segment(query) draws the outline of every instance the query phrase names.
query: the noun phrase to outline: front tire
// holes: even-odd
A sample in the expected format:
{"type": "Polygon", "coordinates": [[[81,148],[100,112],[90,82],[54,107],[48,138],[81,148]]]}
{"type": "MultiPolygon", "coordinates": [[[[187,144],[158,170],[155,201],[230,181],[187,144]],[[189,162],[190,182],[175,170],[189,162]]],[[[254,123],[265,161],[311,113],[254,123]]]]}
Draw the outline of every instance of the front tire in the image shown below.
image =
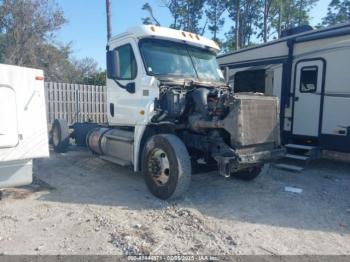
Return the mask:
{"type": "Polygon", "coordinates": [[[173,199],[181,197],[187,190],[190,184],[191,176],[191,161],[187,149],[181,140],[177,136],[170,134],[162,134],[160,135],[156,135],[150,138],[143,151],[142,158],[142,171],[147,187],[153,195],[161,199],[173,199]]]}
{"type": "Polygon", "coordinates": [[[241,180],[248,181],[250,181],[254,179],[258,176],[259,176],[262,171],[262,166],[254,166],[247,169],[240,171],[236,173],[231,174],[232,177],[237,178],[241,180]]]}

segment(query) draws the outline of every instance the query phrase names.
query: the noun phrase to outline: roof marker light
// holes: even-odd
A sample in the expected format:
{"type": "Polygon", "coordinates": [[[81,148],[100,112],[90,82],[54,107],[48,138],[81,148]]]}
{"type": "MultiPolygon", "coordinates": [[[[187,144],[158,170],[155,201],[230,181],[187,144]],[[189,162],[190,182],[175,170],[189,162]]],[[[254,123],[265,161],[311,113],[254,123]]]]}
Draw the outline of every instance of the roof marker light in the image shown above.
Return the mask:
{"type": "Polygon", "coordinates": [[[190,38],[193,39],[193,37],[191,33],[189,33],[190,38]]]}
{"type": "Polygon", "coordinates": [[[200,40],[199,36],[197,34],[196,36],[197,40],[200,40]]]}
{"type": "Polygon", "coordinates": [[[185,32],[182,32],[182,34],[185,38],[186,36],[185,32]]]}
{"type": "Polygon", "coordinates": [[[151,31],[155,32],[156,30],[154,26],[152,26],[150,27],[151,31]]]}

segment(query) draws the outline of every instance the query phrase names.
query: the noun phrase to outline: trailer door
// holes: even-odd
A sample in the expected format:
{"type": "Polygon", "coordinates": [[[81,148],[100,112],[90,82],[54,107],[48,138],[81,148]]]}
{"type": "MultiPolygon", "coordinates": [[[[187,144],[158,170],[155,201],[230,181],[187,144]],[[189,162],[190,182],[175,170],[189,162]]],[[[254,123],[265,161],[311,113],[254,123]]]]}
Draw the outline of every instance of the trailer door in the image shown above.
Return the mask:
{"type": "Polygon", "coordinates": [[[18,143],[18,136],[17,115],[17,110],[16,95],[15,90],[11,87],[7,85],[0,85],[0,148],[6,148],[15,147],[18,143]]]}
{"type": "Polygon", "coordinates": [[[325,65],[324,61],[320,59],[316,59],[314,60],[308,60],[300,61],[296,64],[295,71],[294,107],[293,120],[293,134],[295,135],[311,137],[318,137],[319,133],[321,102],[323,81],[325,65]]]}

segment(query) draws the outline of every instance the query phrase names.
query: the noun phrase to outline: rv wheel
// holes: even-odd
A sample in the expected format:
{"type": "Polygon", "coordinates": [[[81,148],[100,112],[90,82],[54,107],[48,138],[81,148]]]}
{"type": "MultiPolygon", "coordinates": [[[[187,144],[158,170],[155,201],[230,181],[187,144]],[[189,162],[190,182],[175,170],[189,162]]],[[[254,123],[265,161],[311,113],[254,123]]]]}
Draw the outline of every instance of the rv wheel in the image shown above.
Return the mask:
{"type": "Polygon", "coordinates": [[[255,179],[261,172],[262,170],[262,166],[254,166],[247,169],[240,171],[236,173],[231,174],[231,177],[236,178],[243,180],[248,181],[255,179]]]}
{"type": "Polygon", "coordinates": [[[65,120],[60,119],[56,119],[53,124],[52,131],[52,142],[55,152],[62,153],[67,151],[69,145],[69,141],[70,135],[69,128],[65,120]]]}
{"type": "Polygon", "coordinates": [[[143,151],[142,158],[142,171],[147,186],[153,195],[161,199],[179,198],[188,188],[191,178],[191,162],[190,157],[186,148],[182,141],[174,135],[168,134],[164,134],[160,135],[156,135],[150,138],[143,151]]]}

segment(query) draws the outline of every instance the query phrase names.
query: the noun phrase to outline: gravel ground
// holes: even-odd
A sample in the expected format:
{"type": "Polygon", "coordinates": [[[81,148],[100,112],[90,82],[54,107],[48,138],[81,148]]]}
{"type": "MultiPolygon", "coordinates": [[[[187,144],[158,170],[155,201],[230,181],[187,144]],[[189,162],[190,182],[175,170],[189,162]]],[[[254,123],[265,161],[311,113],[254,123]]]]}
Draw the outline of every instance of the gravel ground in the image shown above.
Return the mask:
{"type": "Polygon", "coordinates": [[[0,206],[0,254],[150,254],[154,255],[185,254],[210,254],[214,255],[235,254],[350,254],[350,165],[323,160],[314,163],[301,173],[292,173],[266,166],[262,176],[251,182],[244,182],[233,179],[225,179],[214,172],[193,175],[192,183],[189,191],[182,200],[168,202],[155,199],[148,191],[140,174],[135,174],[128,168],[122,168],[94,157],[87,151],[74,149],[66,154],[56,154],[51,151],[51,158],[36,161],[34,169],[35,180],[32,185],[24,188],[4,190],[0,206]],[[285,186],[297,187],[303,190],[300,194],[285,191],[285,186]]]}

